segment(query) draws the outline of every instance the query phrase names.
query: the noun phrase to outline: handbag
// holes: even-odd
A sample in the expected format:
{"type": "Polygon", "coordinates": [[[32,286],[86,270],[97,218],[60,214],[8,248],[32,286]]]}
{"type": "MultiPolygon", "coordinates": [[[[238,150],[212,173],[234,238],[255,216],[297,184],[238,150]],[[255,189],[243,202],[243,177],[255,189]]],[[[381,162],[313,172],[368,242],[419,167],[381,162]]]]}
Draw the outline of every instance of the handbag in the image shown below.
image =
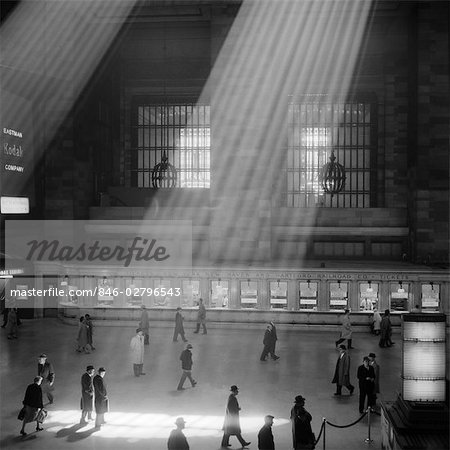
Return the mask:
{"type": "Polygon", "coordinates": [[[45,420],[48,414],[47,410],[46,410],[43,408],[41,408],[37,415],[36,420],[36,421],[40,423],[44,423],[45,420]]]}
{"type": "Polygon", "coordinates": [[[25,415],[25,407],[21,407],[23,408],[19,411],[19,413],[17,417],[18,421],[19,419],[20,421],[24,419],[25,415]]]}

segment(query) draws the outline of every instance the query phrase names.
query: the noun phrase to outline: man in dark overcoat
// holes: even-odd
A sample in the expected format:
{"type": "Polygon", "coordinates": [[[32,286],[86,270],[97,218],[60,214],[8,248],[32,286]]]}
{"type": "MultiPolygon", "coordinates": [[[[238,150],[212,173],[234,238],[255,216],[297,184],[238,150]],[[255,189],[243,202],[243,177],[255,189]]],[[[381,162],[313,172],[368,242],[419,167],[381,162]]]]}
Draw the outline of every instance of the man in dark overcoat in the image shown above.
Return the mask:
{"type": "Polygon", "coordinates": [[[187,340],[185,337],[184,327],[183,322],[184,318],[181,313],[181,307],[177,307],[176,311],[175,320],[175,326],[173,338],[173,342],[177,342],[178,336],[180,334],[183,341],[183,342],[187,342],[187,340]]]}
{"type": "Polygon", "coordinates": [[[333,383],[337,384],[336,393],[333,395],[340,396],[342,393],[342,386],[346,386],[352,395],[355,386],[351,386],[349,372],[350,374],[350,356],[347,351],[345,345],[341,344],[338,348],[339,348],[340,354],[337,360],[335,372],[332,382],[333,383]]]}
{"type": "Polygon", "coordinates": [[[250,445],[250,442],[246,442],[243,438],[241,434],[240,422],[239,415],[240,408],[236,397],[240,391],[236,385],[232,385],[230,389],[231,393],[229,396],[226,409],[226,413],[223,427],[224,433],[222,440],[221,446],[225,448],[229,447],[229,439],[231,435],[235,435],[239,441],[242,447],[246,447],[250,445]]]}
{"type": "Polygon", "coordinates": [[[206,323],[206,309],[203,303],[203,299],[201,297],[199,300],[199,307],[197,315],[197,322],[196,329],[193,333],[199,333],[200,327],[201,325],[203,329],[203,334],[207,334],[206,323]]]}
{"type": "Polygon", "coordinates": [[[272,430],[273,420],[274,416],[270,415],[266,415],[264,419],[265,420],[265,424],[260,430],[258,434],[258,450],[275,450],[274,441],[272,430]]]}
{"type": "Polygon", "coordinates": [[[277,336],[277,332],[276,327],[273,321],[271,321],[270,324],[272,328],[271,329],[271,346],[270,353],[273,360],[278,360],[280,357],[275,354],[275,349],[277,340],[278,340],[277,336]]]}
{"type": "Polygon", "coordinates": [[[392,327],[390,319],[390,313],[389,309],[386,309],[380,324],[380,337],[379,346],[382,347],[389,347],[393,345],[393,343],[391,339],[392,331],[392,327]]]}
{"type": "Polygon", "coordinates": [[[52,392],[54,389],[55,372],[51,363],[47,359],[47,355],[43,353],[39,355],[38,364],[38,371],[37,375],[42,377],[43,379],[41,386],[42,392],[46,394],[50,404],[53,404],[54,398],[52,392]]]}
{"type": "Polygon", "coordinates": [[[106,385],[103,379],[105,375],[106,371],[102,366],[98,370],[98,374],[94,377],[93,382],[94,389],[95,395],[95,407],[96,417],[95,426],[98,430],[105,422],[104,417],[104,413],[108,412],[108,398],[107,394],[106,385]]]}
{"type": "Polygon", "coordinates": [[[183,390],[183,386],[187,377],[191,383],[192,387],[195,387],[197,383],[192,377],[192,367],[193,363],[192,358],[192,354],[191,349],[194,347],[190,344],[187,344],[186,349],[181,353],[180,357],[182,368],[182,375],[178,385],[177,390],[183,390]]]}
{"type": "Polygon", "coordinates": [[[369,356],[364,356],[362,365],[358,367],[357,372],[357,376],[359,383],[360,396],[359,397],[359,413],[363,415],[365,403],[365,398],[368,397],[367,406],[370,407],[374,406],[374,392],[375,372],[373,367],[369,363],[369,356]]]}
{"type": "Polygon", "coordinates": [[[266,328],[263,340],[263,343],[264,347],[260,357],[260,361],[265,361],[267,360],[267,356],[271,350],[272,344],[271,328],[272,329],[270,323],[266,328]]]}
{"type": "Polygon", "coordinates": [[[310,413],[305,408],[305,403],[306,399],[300,395],[295,396],[295,403],[291,410],[290,418],[291,420],[292,428],[293,446],[294,450],[307,449],[315,449],[315,437],[312,431],[311,425],[312,417],[310,413]]]}
{"type": "Polygon", "coordinates": [[[94,396],[93,377],[95,370],[92,365],[88,365],[85,372],[81,378],[81,389],[82,393],[81,402],[82,416],[81,414],[80,424],[87,424],[86,415],[88,420],[92,420],[92,412],[94,409],[94,396]]]}
{"type": "Polygon", "coordinates": [[[189,450],[189,446],[186,438],[182,430],[185,428],[185,423],[186,423],[182,417],[177,417],[175,424],[177,428],[171,431],[168,441],[168,450],[189,450]]]}

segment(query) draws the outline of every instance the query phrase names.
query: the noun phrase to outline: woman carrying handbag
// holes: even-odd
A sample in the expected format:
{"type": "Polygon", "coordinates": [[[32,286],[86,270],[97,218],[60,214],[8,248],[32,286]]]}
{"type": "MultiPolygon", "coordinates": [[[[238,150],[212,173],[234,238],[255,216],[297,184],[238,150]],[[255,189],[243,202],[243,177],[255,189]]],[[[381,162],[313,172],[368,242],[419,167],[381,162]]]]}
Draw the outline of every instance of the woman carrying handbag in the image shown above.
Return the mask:
{"type": "Polygon", "coordinates": [[[41,385],[43,378],[40,376],[36,376],[33,383],[28,386],[25,395],[23,402],[24,408],[24,414],[22,426],[20,433],[21,435],[26,436],[25,425],[30,422],[36,421],[36,431],[42,431],[43,429],[40,425],[45,419],[47,412],[43,408],[43,402],[41,385]]]}

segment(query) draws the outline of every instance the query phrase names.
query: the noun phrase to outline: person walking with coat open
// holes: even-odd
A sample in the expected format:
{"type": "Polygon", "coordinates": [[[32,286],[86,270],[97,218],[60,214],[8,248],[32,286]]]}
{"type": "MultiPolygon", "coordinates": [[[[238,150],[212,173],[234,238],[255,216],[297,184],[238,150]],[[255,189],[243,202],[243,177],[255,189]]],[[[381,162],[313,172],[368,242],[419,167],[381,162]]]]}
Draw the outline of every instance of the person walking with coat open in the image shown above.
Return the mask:
{"type": "Polygon", "coordinates": [[[89,314],[85,314],[85,322],[87,329],[87,343],[89,346],[91,350],[95,350],[95,348],[93,344],[93,321],[90,315],[89,314]]]}
{"type": "Polygon", "coordinates": [[[53,404],[54,398],[52,392],[54,389],[55,372],[51,363],[47,359],[47,355],[43,353],[39,355],[38,364],[38,371],[37,375],[42,377],[43,379],[41,386],[42,392],[46,394],[49,402],[49,404],[53,404]]]}
{"type": "Polygon", "coordinates": [[[25,431],[25,425],[30,422],[36,421],[36,431],[42,431],[41,423],[38,419],[39,417],[39,413],[43,408],[43,402],[41,385],[42,381],[42,376],[36,376],[32,384],[28,385],[23,402],[25,413],[20,434],[24,436],[28,434],[25,431]]]}
{"type": "Polygon", "coordinates": [[[94,396],[93,377],[95,370],[91,364],[86,367],[86,372],[82,375],[81,380],[81,391],[82,395],[81,400],[81,408],[82,412],[81,416],[80,423],[84,425],[88,423],[86,419],[91,420],[93,419],[92,414],[94,407],[94,396]]]}
{"type": "Polygon", "coordinates": [[[182,375],[178,385],[177,390],[183,390],[183,386],[187,377],[191,383],[192,387],[195,387],[197,383],[192,377],[191,372],[192,374],[192,365],[193,365],[191,349],[194,347],[190,344],[187,344],[186,349],[181,353],[180,358],[182,366],[182,375]]]}
{"type": "Polygon", "coordinates": [[[207,334],[206,323],[206,309],[203,303],[203,299],[201,297],[199,300],[199,307],[197,317],[197,324],[196,329],[193,333],[199,333],[200,327],[201,324],[204,332],[201,334],[207,334]]]}
{"type": "Polygon", "coordinates": [[[98,430],[105,422],[104,415],[108,410],[109,403],[107,394],[106,385],[104,381],[104,378],[106,371],[102,366],[98,370],[98,374],[94,377],[93,382],[94,389],[95,395],[95,400],[94,402],[96,415],[95,426],[98,430]]]}
{"type": "Polygon", "coordinates": [[[235,435],[243,447],[249,446],[251,442],[246,442],[243,438],[241,434],[239,412],[241,409],[236,397],[240,391],[236,385],[232,385],[230,389],[231,393],[229,396],[227,404],[226,411],[225,419],[223,427],[224,433],[222,440],[221,447],[225,448],[229,447],[229,439],[231,435],[235,435]]]}
{"type": "Polygon", "coordinates": [[[187,342],[187,340],[185,337],[184,327],[183,322],[184,318],[181,313],[182,308],[181,307],[177,307],[176,311],[175,320],[175,326],[173,338],[173,342],[177,342],[178,336],[179,334],[181,337],[183,342],[187,342]]]}
{"type": "Polygon", "coordinates": [[[78,346],[76,351],[80,353],[80,352],[84,351],[86,353],[90,353],[90,351],[87,346],[88,344],[88,328],[85,317],[81,316],[79,320],[79,326],[78,331],[77,342],[78,346]]]}
{"type": "Polygon", "coordinates": [[[134,374],[137,378],[141,375],[146,375],[143,371],[144,355],[144,333],[139,327],[136,331],[136,335],[131,339],[130,346],[133,365],[134,374]]]}
{"type": "Polygon", "coordinates": [[[300,395],[295,397],[295,403],[291,410],[290,418],[291,420],[292,428],[293,446],[294,450],[307,449],[315,449],[315,437],[312,431],[311,425],[312,417],[311,415],[304,407],[306,399],[300,395]]]}
{"type": "Polygon", "coordinates": [[[336,342],[336,348],[340,344],[346,340],[347,340],[348,344],[348,349],[353,349],[352,344],[352,332],[350,316],[350,310],[346,309],[341,321],[342,326],[341,331],[340,337],[336,342]]]}
{"type": "Polygon", "coordinates": [[[350,392],[350,396],[352,393],[353,395],[354,387],[350,382],[350,356],[347,351],[345,345],[341,344],[339,347],[340,354],[337,360],[335,372],[332,383],[337,384],[336,393],[333,395],[340,396],[342,393],[342,386],[346,386],[350,392]]]}

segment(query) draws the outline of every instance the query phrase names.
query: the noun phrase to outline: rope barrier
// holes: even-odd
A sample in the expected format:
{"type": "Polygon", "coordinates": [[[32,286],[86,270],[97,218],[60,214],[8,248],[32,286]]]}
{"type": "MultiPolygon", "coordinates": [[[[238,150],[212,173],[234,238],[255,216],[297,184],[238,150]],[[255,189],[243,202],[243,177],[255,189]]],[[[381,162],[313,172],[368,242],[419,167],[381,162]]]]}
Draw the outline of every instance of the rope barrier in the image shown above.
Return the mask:
{"type": "Polygon", "coordinates": [[[367,415],[367,411],[365,411],[357,420],[350,424],[346,425],[337,425],[332,423],[327,420],[326,422],[331,426],[337,428],[347,428],[352,426],[356,424],[360,421],[367,415]]]}
{"type": "Polygon", "coordinates": [[[314,443],[314,446],[316,446],[320,439],[322,435],[322,433],[324,430],[325,425],[326,421],[326,419],[324,418],[320,429],[319,434],[317,438],[314,443]]]}

